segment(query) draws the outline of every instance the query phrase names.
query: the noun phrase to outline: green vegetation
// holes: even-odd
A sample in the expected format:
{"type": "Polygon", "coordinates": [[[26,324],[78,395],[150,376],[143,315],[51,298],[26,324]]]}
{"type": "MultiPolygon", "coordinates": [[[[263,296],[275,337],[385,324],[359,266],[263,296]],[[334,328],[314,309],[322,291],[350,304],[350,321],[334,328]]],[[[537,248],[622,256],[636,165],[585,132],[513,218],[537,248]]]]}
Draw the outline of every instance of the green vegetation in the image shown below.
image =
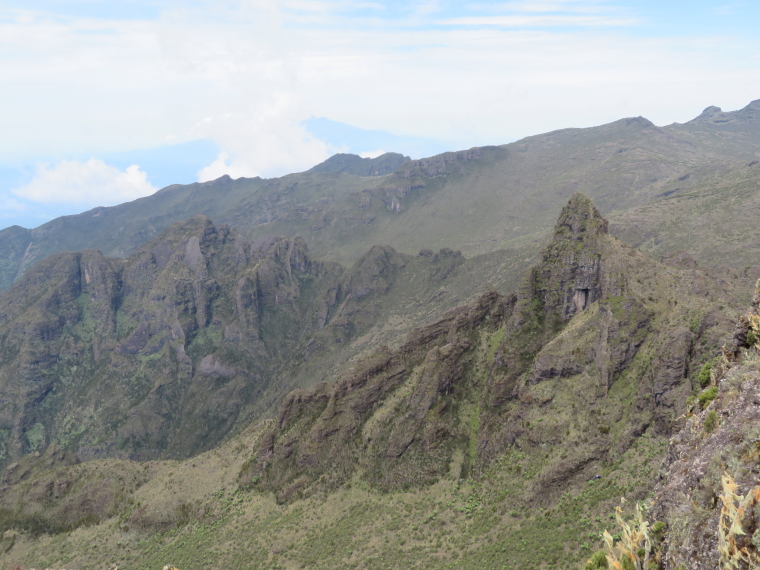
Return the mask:
{"type": "MultiPolygon", "coordinates": [[[[445,479],[415,492],[380,492],[355,479],[329,494],[315,496],[280,506],[271,495],[238,489],[234,481],[261,433],[261,428],[247,431],[221,447],[184,462],[154,462],[144,465],[122,461],[96,461],[59,470],[57,478],[86,469],[88,479],[126,481],[126,494],[115,502],[109,518],[97,518],[75,531],[41,525],[36,535],[20,523],[14,526],[21,531],[9,556],[0,557],[1,564],[17,563],[25,567],[100,567],[115,563],[124,568],[154,570],[168,560],[180,569],[199,570],[212,566],[228,568],[265,568],[303,566],[316,569],[461,568],[472,570],[487,568],[540,568],[545,561],[551,568],[579,568],[593,550],[602,548],[601,534],[611,509],[621,495],[637,496],[629,490],[629,473],[650,454],[646,445],[630,452],[623,461],[607,470],[602,480],[580,483],[545,504],[531,500],[531,489],[547,460],[540,448],[525,452],[512,447],[476,479],[445,479]]],[[[68,504],[87,505],[88,489],[77,483],[71,488],[80,490],[67,493],[68,504]]],[[[33,508],[35,499],[27,495],[24,500],[33,508]]],[[[42,518],[38,524],[51,525],[53,520],[42,518]]]]}
{"type": "Polygon", "coordinates": [[[712,432],[718,424],[718,416],[716,410],[711,410],[705,418],[704,423],[704,430],[708,433],[712,432]]]}
{"type": "Polygon", "coordinates": [[[701,369],[698,376],[698,380],[700,387],[705,388],[707,387],[711,380],[711,376],[712,362],[706,362],[701,369]]]}
{"type": "Polygon", "coordinates": [[[584,567],[584,570],[605,570],[609,568],[606,554],[604,550],[598,551],[589,559],[584,567]]]}
{"type": "Polygon", "coordinates": [[[30,451],[35,451],[41,448],[45,441],[45,428],[43,424],[38,422],[36,423],[24,434],[27,441],[28,449],[30,451]]]}
{"type": "Polygon", "coordinates": [[[605,222],[587,198],[576,194],[563,211],[553,239],[516,294],[483,293],[468,305],[444,312],[455,301],[441,292],[473,286],[469,262],[451,250],[411,257],[376,246],[349,270],[311,260],[299,240],[275,240],[256,253],[233,233],[198,217],[178,226],[124,262],[70,253],[53,259],[59,280],[49,285],[35,269],[26,275],[12,318],[40,327],[58,352],[47,407],[54,436],[77,448],[143,454],[144,462],[100,458],[79,464],[55,448],[19,460],[12,483],[0,494],[5,526],[20,533],[0,565],[87,567],[103,563],[144,569],[169,560],[183,570],[213,566],[236,568],[388,569],[491,568],[556,570],[581,567],[602,547],[623,566],[648,561],[647,528],[619,518],[628,556],[613,537],[601,539],[611,511],[622,495],[636,504],[649,496],[690,386],[686,373],[713,357],[727,322],[716,309],[730,302],[741,281],[655,263],[607,234],[605,222]],[[92,283],[85,297],[70,283],[92,265],[120,277],[92,283]],[[119,313],[98,292],[117,285],[141,295],[120,297],[119,313]],[[274,421],[250,422],[295,386],[274,421]],[[42,301],[61,311],[60,330],[37,317],[42,301]],[[120,408],[99,394],[118,391],[120,408]],[[161,270],[144,259],[169,259],[161,270]],[[249,266],[239,261],[239,246],[252,260],[249,266]],[[404,334],[424,316],[430,323],[404,334]],[[99,342],[112,341],[106,358],[99,342]]]}
{"type": "Polygon", "coordinates": [[[717,397],[718,391],[717,386],[712,386],[699,393],[698,397],[698,401],[702,409],[704,409],[717,397]]]}

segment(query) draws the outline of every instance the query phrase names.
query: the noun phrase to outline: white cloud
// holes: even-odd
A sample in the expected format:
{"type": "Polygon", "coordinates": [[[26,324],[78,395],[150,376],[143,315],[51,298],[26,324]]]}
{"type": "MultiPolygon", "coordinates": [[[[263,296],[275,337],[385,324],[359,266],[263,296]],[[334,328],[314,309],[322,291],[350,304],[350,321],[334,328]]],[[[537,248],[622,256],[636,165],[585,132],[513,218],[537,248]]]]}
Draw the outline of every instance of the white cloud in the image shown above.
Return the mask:
{"type": "Polygon", "coordinates": [[[756,37],[715,37],[694,34],[668,38],[640,32],[641,20],[619,33],[605,26],[628,21],[632,12],[605,1],[517,0],[472,13],[466,3],[455,13],[448,3],[422,0],[408,3],[403,10],[378,10],[355,17],[347,0],[234,1],[183,3],[190,7],[165,10],[155,21],[112,21],[82,18],[62,18],[40,12],[0,12],[0,36],[5,56],[0,59],[0,106],[14,111],[0,114],[0,157],[124,150],[159,146],[173,133],[177,144],[198,137],[212,138],[223,153],[199,173],[200,178],[278,175],[312,166],[334,151],[305,132],[299,122],[313,115],[369,129],[454,141],[459,147],[499,143],[557,128],[591,126],[626,116],[643,115],[659,124],[688,120],[712,103],[729,110],[746,105],[760,93],[756,37]],[[433,25],[444,18],[449,26],[433,25]]]}
{"type": "Polygon", "coordinates": [[[620,7],[596,1],[580,0],[523,0],[496,4],[475,4],[471,6],[471,9],[494,12],[531,12],[535,13],[558,12],[592,13],[615,12],[620,12],[620,7]]]}
{"type": "Polygon", "coordinates": [[[0,196],[0,212],[2,212],[2,215],[6,214],[10,214],[14,216],[27,210],[27,206],[26,205],[11,197],[5,196],[0,196]]]}
{"type": "Polygon", "coordinates": [[[244,104],[238,104],[234,110],[215,116],[206,118],[190,130],[191,134],[212,139],[223,149],[216,160],[199,172],[199,181],[214,180],[225,173],[233,178],[258,176],[269,177],[306,169],[326,159],[331,151],[326,144],[307,132],[300,122],[302,116],[298,111],[297,106],[286,93],[260,95],[255,102],[249,101],[244,104]],[[253,103],[253,109],[248,108],[253,103]]]}
{"type": "Polygon", "coordinates": [[[513,27],[576,26],[630,26],[636,22],[632,19],[597,16],[557,15],[510,15],[508,16],[477,16],[453,18],[441,20],[437,23],[443,25],[466,26],[490,26],[513,27]]]}
{"type": "Polygon", "coordinates": [[[80,204],[84,206],[104,206],[116,204],[152,194],[157,190],[147,181],[147,173],[140,170],[138,165],[129,166],[124,172],[107,165],[102,161],[92,158],[85,162],[64,160],[53,166],[39,165],[35,176],[27,185],[13,190],[17,196],[39,203],[80,204]]]}
{"type": "Polygon", "coordinates": [[[221,152],[215,160],[207,166],[201,169],[198,173],[198,182],[204,182],[214,180],[226,174],[235,179],[242,177],[253,177],[258,176],[258,172],[244,168],[240,168],[229,164],[229,154],[225,152],[221,152]]]}
{"type": "Polygon", "coordinates": [[[388,151],[382,150],[373,150],[375,151],[361,152],[360,155],[363,158],[376,158],[386,153],[388,151]]]}

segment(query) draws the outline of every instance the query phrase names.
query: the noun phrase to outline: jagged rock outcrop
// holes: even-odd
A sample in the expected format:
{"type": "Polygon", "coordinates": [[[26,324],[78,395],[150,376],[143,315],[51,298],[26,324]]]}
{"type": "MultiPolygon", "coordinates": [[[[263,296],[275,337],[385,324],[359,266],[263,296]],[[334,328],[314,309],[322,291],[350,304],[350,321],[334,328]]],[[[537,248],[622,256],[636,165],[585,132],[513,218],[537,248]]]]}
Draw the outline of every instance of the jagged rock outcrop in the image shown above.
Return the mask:
{"type": "Polygon", "coordinates": [[[355,365],[332,385],[322,384],[310,390],[292,392],[283,403],[275,429],[264,439],[255,464],[244,476],[244,482],[261,477],[260,485],[277,490],[280,499],[292,498],[319,478],[326,478],[332,485],[343,483],[354,472],[359,460],[372,470],[371,477],[382,487],[397,487],[430,480],[444,473],[452,450],[438,448],[458,431],[456,416],[447,412],[451,397],[460,393],[464,372],[462,358],[472,346],[468,336],[478,327],[494,326],[504,315],[503,299],[495,293],[486,293],[475,306],[454,310],[435,323],[415,330],[396,351],[384,347],[355,365]],[[378,413],[401,384],[408,383],[412,374],[414,378],[408,398],[397,402],[384,412],[378,413]],[[414,461],[425,464],[423,472],[410,469],[408,463],[412,456],[414,461]]]}
{"type": "Polygon", "coordinates": [[[505,151],[498,147],[482,147],[461,151],[444,153],[427,158],[411,161],[398,170],[399,177],[407,179],[417,177],[432,177],[445,174],[450,174],[462,170],[464,164],[470,161],[480,158],[487,153],[504,153],[505,151]]]}
{"type": "MultiPolygon", "coordinates": [[[[401,319],[411,311],[433,312],[450,302],[441,285],[467,265],[461,254],[447,249],[414,257],[385,246],[374,246],[350,268],[312,259],[302,238],[264,237],[250,242],[229,226],[218,226],[202,215],[174,225],[124,260],[110,258],[95,250],[57,254],[42,261],[0,299],[0,465],[54,442],[88,460],[103,457],[142,459],[187,456],[215,445],[229,433],[273,412],[286,394],[296,387],[313,386],[343,361],[367,350],[362,335],[384,328],[385,319],[396,318],[384,337],[392,342],[412,327],[401,319]]],[[[454,291],[464,292],[469,282],[461,279],[454,291]]]]}
{"type": "MultiPolygon", "coordinates": [[[[416,330],[398,350],[383,349],[354,367],[335,383],[288,396],[275,429],[268,435],[242,480],[276,492],[281,500],[290,500],[314,488],[341,484],[356,474],[384,489],[428,483],[453,472],[459,475],[482,469],[508,449],[559,446],[566,451],[547,460],[535,481],[535,500],[621,456],[647,429],[663,438],[672,431],[675,419],[685,410],[698,362],[717,353],[726,323],[712,303],[695,294],[694,282],[619,242],[607,234],[607,223],[586,196],[576,193],[561,213],[552,240],[515,295],[484,294],[476,305],[461,307],[439,321],[416,330]]],[[[719,285],[705,277],[697,289],[708,287],[713,295],[721,295],[719,285]]],[[[383,264],[371,263],[373,275],[383,264]]]]}
{"type": "Polygon", "coordinates": [[[337,282],[343,268],[311,261],[302,238],[276,238],[249,243],[227,226],[217,227],[207,218],[201,216],[176,225],[125,260],[107,258],[97,251],[58,254],[42,262],[0,299],[0,334],[3,349],[0,364],[0,391],[3,395],[0,417],[5,461],[55,441],[87,458],[114,455],[148,458],[168,453],[179,457],[213,445],[232,429],[281,363],[277,360],[298,346],[311,329],[310,306],[337,282]],[[304,295],[301,284],[308,282],[308,292],[304,295]]]}

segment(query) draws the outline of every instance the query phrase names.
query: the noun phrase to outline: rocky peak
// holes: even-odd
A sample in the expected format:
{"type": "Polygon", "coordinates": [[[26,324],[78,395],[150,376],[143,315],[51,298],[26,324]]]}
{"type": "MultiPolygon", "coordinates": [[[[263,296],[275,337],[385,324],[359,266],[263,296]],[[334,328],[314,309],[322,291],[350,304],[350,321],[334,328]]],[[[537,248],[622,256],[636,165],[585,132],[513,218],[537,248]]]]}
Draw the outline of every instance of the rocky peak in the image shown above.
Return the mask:
{"type": "Polygon", "coordinates": [[[374,158],[363,158],[357,155],[342,153],[336,154],[306,172],[313,173],[335,173],[342,172],[362,176],[380,176],[388,174],[392,172],[405,163],[411,161],[410,157],[398,153],[388,152],[374,158]]]}
{"type": "Polygon", "coordinates": [[[737,123],[744,124],[754,122],[759,118],[758,111],[760,111],[760,100],[754,100],[743,108],[735,111],[723,112],[720,107],[712,106],[708,107],[698,116],[688,123],[695,124],[705,124],[719,125],[729,123],[737,123]]]}
{"type": "Polygon", "coordinates": [[[608,233],[608,221],[602,217],[590,198],[583,193],[575,192],[561,212],[554,230],[554,241],[568,238],[581,240],[585,238],[608,233]]]}
{"type": "Polygon", "coordinates": [[[476,161],[496,157],[504,157],[508,151],[502,147],[492,146],[485,147],[474,147],[467,150],[444,153],[430,157],[410,161],[406,163],[396,171],[396,175],[403,179],[420,178],[430,178],[443,175],[449,175],[461,171],[466,164],[476,161]]]}
{"type": "Polygon", "coordinates": [[[704,109],[700,115],[695,118],[692,122],[701,122],[710,121],[722,113],[722,108],[715,106],[709,106],[704,109]]]}
{"type": "Polygon", "coordinates": [[[165,266],[172,254],[181,250],[186,253],[190,259],[189,263],[197,265],[201,247],[216,236],[217,229],[213,222],[205,215],[197,215],[185,221],[173,223],[156,237],[136,251],[138,255],[146,251],[153,254],[160,269],[165,266]]]}
{"type": "Polygon", "coordinates": [[[603,296],[603,263],[601,238],[608,238],[608,221],[604,219],[588,197],[580,193],[575,193],[563,209],[555,227],[553,239],[542,254],[541,262],[530,272],[528,285],[520,294],[524,305],[534,307],[537,300],[546,314],[565,322],[603,296]]]}
{"type": "Polygon", "coordinates": [[[350,271],[346,281],[346,288],[353,298],[358,299],[371,293],[384,292],[388,290],[396,272],[406,264],[406,257],[389,246],[373,246],[365,255],[361,257],[350,271]]]}

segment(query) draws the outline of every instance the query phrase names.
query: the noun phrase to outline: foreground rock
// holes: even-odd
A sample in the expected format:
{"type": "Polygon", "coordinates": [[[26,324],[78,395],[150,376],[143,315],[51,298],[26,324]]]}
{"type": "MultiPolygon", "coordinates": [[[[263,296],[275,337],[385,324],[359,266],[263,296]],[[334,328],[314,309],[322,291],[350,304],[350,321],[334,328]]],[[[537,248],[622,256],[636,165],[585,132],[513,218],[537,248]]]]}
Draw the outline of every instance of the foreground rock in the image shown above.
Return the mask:
{"type": "Polygon", "coordinates": [[[712,378],[683,420],[684,426],[671,440],[654,500],[651,519],[665,523],[667,531],[662,545],[661,568],[668,570],[681,567],[697,570],[711,570],[717,568],[756,569],[760,563],[760,509],[758,505],[760,477],[760,381],[757,334],[760,321],[760,294],[756,294],[750,309],[740,317],[733,339],[713,365],[712,378]],[[740,509],[734,517],[728,515],[727,504],[740,509]],[[735,481],[735,489],[726,486],[726,481],[735,481]],[[728,539],[721,544],[721,533],[728,539]]]}

